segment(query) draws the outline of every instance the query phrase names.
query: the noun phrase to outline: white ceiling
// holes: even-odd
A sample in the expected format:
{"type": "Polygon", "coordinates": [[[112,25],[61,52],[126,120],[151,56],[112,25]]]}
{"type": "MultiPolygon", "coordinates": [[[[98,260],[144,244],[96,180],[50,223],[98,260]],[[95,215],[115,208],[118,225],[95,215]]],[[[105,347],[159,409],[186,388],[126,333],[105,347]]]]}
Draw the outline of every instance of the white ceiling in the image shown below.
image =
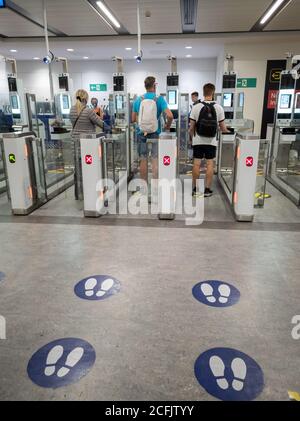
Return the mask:
{"type": "MultiPolygon", "coordinates": [[[[146,34],[169,33],[182,33],[181,21],[180,0],[140,0],[140,11],[142,32],[146,34]],[[151,12],[151,17],[149,18],[145,17],[146,10],[151,12]]],[[[108,0],[107,3],[111,9],[130,33],[137,34],[137,0],[108,0]]]]}
{"type": "MultiPolygon", "coordinates": [[[[199,0],[196,31],[205,33],[218,32],[249,31],[257,21],[273,0],[199,0]]],[[[116,35],[115,31],[106,24],[101,18],[90,6],[86,0],[48,0],[47,5],[49,25],[69,36],[89,36],[116,35]]],[[[177,34],[182,33],[180,5],[180,0],[140,0],[142,30],[144,34],[177,34]],[[144,17],[146,10],[151,12],[151,18],[144,17]]],[[[31,22],[7,9],[0,9],[0,34],[10,37],[35,37],[43,35],[43,30],[31,22]]],[[[132,34],[137,33],[136,12],[137,0],[105,0],[108,5],[125,28],[132,34]]],[[[269,30],[279,30],[300,29],[300,0],[293,0],[280,15],[271,22],[265,29],[269,30]]],[[[43,0],[11,0],[18,6],[23,8],[36,20],[42,21],[42,10],[43,0]]]]}
{"type": "Polygon", "coordinates": [[[25,19],[12,11],[6,8],[4,9],[0,9],[0,34],[11,37],[19,37],[26,36],[26,34],[32,34],[29,36],[43,36],[44,30],[38,26],[25,19]]]}
{"type": "Polygon", "coordinates": [[[271,1],[269,0],[198,0],[198,7],[197,23],[196,32],[221,32],[244,31],[249,31],[271,3],[271,1]]]}
{"type": "MultiPolygon", "coordinates": [[[[196,31],[206,33],[208,35],[182,35],[180,4],[180,0],[140,0],[141,12],[141,22],[143,37],[142,47],[145,59],[155,59],[164,58],[171,54],[184,59],[188,53],[194,58],[217,57],[229,37],[235,37],[234,41],[245,42],[254,36],[261,37],[276,36],[271,32],[264,34],[247,33],[271,3],[272,0],[198,0],[197,24],[196,31]],[[146,10],[152,14],[150,18],[145,17],[146,10]],[[230,34],[237,31],[246,32],[246,34],[230,34]],[[192,45],[192,51],[184,48],[188,45],[192,45]],[[217,34],[221,32],[229,34],[217,34]]],[[[90,60],[106,60],[115,55],[129,59],[133,59],[137,51],[137,41],[136,36],[118,36],[116,32],[104,22],[100,16],[94,11],[86,0],[47,0],[47,11],[49,27],[65,33],[67,37],[58,37],[50,33],[50,49],[58,56],[66,57],[70,60],[82,60],[84,56],[88,56],[90,60]],[[124,47],[132,47],[132,51],[126,51],[124,47]],[[67,52],[67,48],[73,48],[75,52],[67,52]]],[[[34,57],[44,58],[45,52],[45,47],[42,28],[8,9],[0,9],[0,33],[9,37],[0,39],[0,54],[7,56],[14,56],[19,60],[30,60],[34,57]],[[10,49],[17,49],[18,53],[11,53],[10,49]]],[[[136,18],[136,8],[137,0],[105,0],[113,12],[130,34],[136,34],[137,30],[136,18]]],[[[300,0],[294,0],[267,26],[267,30],[300,29],[300,0]]],[[[43,0],[11,0],[18,6],[22,7],[35,21],[42,22],[43,12],[43,0]]],[[[278,36],[285,37],[288,33],[278,33],[278,36]]]]}
{"type": "Polygon", "coordinates": [[[282,12],[273,19],[267,27],[267,30],[279,30],[282,28],[290,29],[291,30],[295,30],[300,28],[300,0],[293,0],[282,12]]]}
{"type": "MultiPolygon", "coordinates": [[[[66,34],[75,36],[80,35],[110,35],[115,34],[115,31],[108,26],[102,19],[91,7],[85,0],[47,0],[47,16],[48,24],[66,34]]],[[[33,16],[42,19],[43,15],[43,0],[16,0],[12,2],[25,9],[33,16]]],[[[29,32],[26,36],[32,36],[29,32]]]]}

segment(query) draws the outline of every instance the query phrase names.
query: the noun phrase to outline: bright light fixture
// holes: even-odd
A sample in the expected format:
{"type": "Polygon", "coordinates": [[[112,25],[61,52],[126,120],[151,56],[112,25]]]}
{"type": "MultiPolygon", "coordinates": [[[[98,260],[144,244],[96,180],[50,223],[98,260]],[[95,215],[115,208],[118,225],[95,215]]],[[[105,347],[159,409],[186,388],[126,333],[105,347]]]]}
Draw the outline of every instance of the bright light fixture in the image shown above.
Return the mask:
{"type": "Polygon", "coordinates": [[[83,58],[84,60],[88,60],[90,58],[88,56],[84,56],[83,58]]]}
{"type": "Polygon", "coordinates": [[[38,57],[33,57],[33,60],[40,60],[40,58],[38,57]]]}
{"type": "Polygon", "coordinates": [[[130,51],[132,50],[132,47],[126,47],[125,50],[130,51]]]}
{"type": "Polygon", "coordinates": [[[15,53],[18,51],[15,49],[10,49],[10,52],[15,53]]]}
{"type": "Polygon", "coordinates": [[[105,4],[101,1],[98,1],[96,2],[98,6],[101,10],[115,27],[120,28],[121,26],[119,22],[117,20],[108,9],[105,4]]]}
{"type": "Polygon", "coordinates": [[[184,48],[188,49],[192,49],[194,47],[190,46],[187,46],[184,48]]]}
{"type": "Polygon", "coordinates": [[[269,19],[275,12],[280,6],[284,1],[285,0],[277,0],[270,9],[269,9],[260,22],[261,25],[265,24],[269,19]]]}
{"type": "Polygon", "coordinates": [[[190,54],[186,55],[186,58],[191,58],[192,56],[193,55],[190,54]]]}
{"type": "Polygon", "coordinates": [[[74,49],[70,48],[68,48],[67,51],[70,52],[74,52],[74,49]]]}

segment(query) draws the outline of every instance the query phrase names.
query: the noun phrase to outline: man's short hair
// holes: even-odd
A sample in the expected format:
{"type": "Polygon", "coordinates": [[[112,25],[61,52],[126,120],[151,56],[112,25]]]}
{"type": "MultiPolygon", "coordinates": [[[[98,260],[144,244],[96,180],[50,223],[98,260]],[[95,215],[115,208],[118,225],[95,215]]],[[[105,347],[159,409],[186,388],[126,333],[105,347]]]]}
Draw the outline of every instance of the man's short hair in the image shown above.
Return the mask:
{"type": "Polygon", "coordinates": [[[156,78],[152,76],[148,76],[145,80],[144,82],[146,90],[150,89],[154,86],[156,78]]]}
{"type": "Polygon", "coordinates": [[[215,85],[212,84],[212,83],[208,83],[203,86],[203,94],[205,97],[209,96],[213,96],[213,95],[215,92],[215,85]]]}
{"type": "Polygon", "coordinates": [[[98,99],[94,97],[92,98],[91,99],[91,103],[93,100],[97,101],[98,104],[98,99]]]}
{"type": "Polygon", "coordinates": [[[195,96],[199,97],[199,93],[196,91],[194,92],[192,92],[191,96],[195,96]]]}

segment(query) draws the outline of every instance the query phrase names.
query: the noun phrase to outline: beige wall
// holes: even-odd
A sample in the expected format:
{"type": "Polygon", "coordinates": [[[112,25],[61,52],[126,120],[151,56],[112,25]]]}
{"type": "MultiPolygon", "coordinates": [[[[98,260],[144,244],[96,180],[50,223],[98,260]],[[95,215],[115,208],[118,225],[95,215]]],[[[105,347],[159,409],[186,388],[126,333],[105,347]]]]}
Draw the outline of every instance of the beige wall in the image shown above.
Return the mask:
{"type": "Polygon", "coordinates": [[[235,70],[240,78],[248,78],[252,77],[257,78],[257,88],[240,89],[245,92],[245,118],[253,119],[255,123],[255,132],[260,135],[263,106],[265,83],[266,69],[268,60],[285,59],[287,51],[296,54],[300,54],[300,34],[292,34],[289,36],[284,36],[285,41],[282,41],[283,35],[277,35],[264,42],[261,38],[256,40],[255,37],[246,40],[242,39],[240,43],[225,44],[225,55],[230,54],[234,56],[235,60],[235,70]]]}

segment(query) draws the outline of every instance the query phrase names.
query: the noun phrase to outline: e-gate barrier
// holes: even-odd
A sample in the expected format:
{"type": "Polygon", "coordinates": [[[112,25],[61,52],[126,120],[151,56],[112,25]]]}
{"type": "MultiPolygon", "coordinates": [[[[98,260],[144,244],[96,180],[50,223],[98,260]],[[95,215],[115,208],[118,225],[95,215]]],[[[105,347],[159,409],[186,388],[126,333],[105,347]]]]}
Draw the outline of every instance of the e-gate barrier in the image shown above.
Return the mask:
{"type": "Polygon", "coordinates": [[[4,154],[6,163],[6,168],[10,191],[12,213],[16,215],[27,215],[40,205],[46,201],[45,186],[45,182],[41,165],[43,163],[42,148],[40,139],[36,138],[32,132],[26,133],[9,133],[3,135],[4,154]]]}
{"type": "MultiPolygon", "coordinates": [[[[81,138],[81,154],[83,185],[84,215],[88,217],[99,217],[104,209],[108,201],[115,197],[116,190],[119,190],[122,186],[122,179],[119,180],[118,186],[115,186],[113,192],[109,191],[108,181],[107,158],[107,145],[111,142],[114,149],[114,142],[108,138],[105,138],[102,133],[98,135],[87,135],[81,138]]],[[[158,211],[158,215],[159,219],[174,219],[176,207],[176,187],[177,165],[177,138],[176,134],[170,133],[162,133],[158,139],[150,139],[147,143],[153,145],[158,143],[158,211]]],[[[112,182],[116,179],[114,172],[112,182]]]]}
{"type": "Polygon", "coordinates": [[[218,179],[231,205],[237,221],[253,221],[254,216],[255,192],[257,172],[259,152],[260,140],[259,136],[248,133],[237,133],[233,144],[231,156],[232,156],[231,164],[229,167],[227,156],[224,164],[222,157],[222,152],[224,145],[221,136],[220,143],[220,149],[218,171],[218,179]]]}

